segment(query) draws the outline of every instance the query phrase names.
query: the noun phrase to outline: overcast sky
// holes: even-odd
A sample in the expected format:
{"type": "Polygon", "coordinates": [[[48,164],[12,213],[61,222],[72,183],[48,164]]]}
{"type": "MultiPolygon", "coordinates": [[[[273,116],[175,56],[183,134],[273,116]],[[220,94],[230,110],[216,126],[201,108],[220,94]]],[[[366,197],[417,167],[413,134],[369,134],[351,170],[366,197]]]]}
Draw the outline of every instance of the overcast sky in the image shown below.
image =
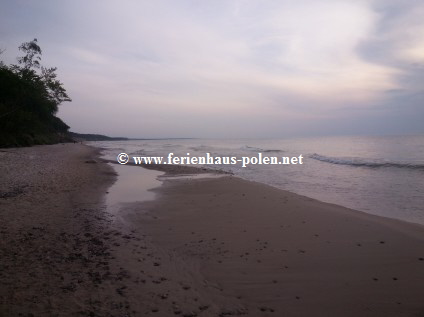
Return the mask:
{"type": "Polygon", "coordinates": [[[73,102],[61,104],[58,115],[76,132],[135,137],[183,137],[238,138],[328,135],[424,133],[424,2],[420,0],[281,0],[277,1],[223,0],[88,1],[84,0],[62,1],[36,1],[2,0],[0,11],[0,48],[7,50],[0,56],[6,63],[15,63],[20,43],[36,38],[43,51],[42,64],[58,67],[58,74],[73,102]]]}

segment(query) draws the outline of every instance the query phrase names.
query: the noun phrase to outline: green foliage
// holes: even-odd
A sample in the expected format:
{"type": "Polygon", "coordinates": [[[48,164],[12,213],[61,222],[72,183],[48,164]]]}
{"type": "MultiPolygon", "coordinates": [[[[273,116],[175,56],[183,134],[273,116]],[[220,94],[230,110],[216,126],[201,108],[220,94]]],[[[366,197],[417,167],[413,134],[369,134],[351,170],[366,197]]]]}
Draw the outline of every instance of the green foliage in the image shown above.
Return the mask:
{"type": "Polygon", "coordinates": [[[62,83],[57,79],[56,68],[48,68],[41,66],[41,49],[38,45],[36,38],[32,41],[22,44],[18,49],[26,54],[18,59],[18,65],[6,65],[0,60],[0,147],[11,146],[25,146],[36,144],[56,143],[65,138],[69,127],[61,120],[55,116],[61,103],[65,101],[71,101],[64,88],[62,83]]]}
{"type": "Polygon", "coordinates": [[[37,39],[32,40],[34,41],[23,43],[19,48],[19,50],[24,52],[25,54],[24,56],[20,57],[18,57],[18,64],[23,65],[23,69],[40,68],[41,55],[42,53],[41,49],[38,45],[37,43],[37,39]]]}

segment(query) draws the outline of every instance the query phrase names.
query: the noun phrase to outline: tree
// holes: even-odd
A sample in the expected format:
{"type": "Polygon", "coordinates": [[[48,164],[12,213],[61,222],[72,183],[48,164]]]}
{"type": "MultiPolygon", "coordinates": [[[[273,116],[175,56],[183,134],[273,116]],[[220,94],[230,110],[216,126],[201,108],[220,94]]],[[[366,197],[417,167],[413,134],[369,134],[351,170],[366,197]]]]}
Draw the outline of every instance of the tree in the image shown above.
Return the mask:
{"type": "Polygon", "coordinates": [[[25,42],[19,46],[19,50],[24,52],[26,56],[18,57],[18,62],[19,64],[24,66],[24,69],[39,68],[40,68],[41,55],[42,53],[40,46],[37,43],[37,39],[33,39],[35,40],[29,42],[25,42]]]}
{"type": "MultiPolygon", "coordinates": [[[[45,87],[48,93],[48,98],[52,101],[58,106],[60,104],[65,101],[72,101],[67,94],[65,89],[63,88],[63,84],[58,80],[56,79],[57,75],[55,73],[57,69],[56,67],[50,68],[41,67],[42,76],[41,78],[45,85],[45,87]]],[[[55,112],[56,114],[57,108],[55,112]]]]}
{"type": "Polygon", "coordinates": [[[35,38],[33,41],[23,43],[19,48],[20,51],[25,52],[23,56],[17,58],[18,64],[8,66],[0,61],[0,146],[10,143],[9,146],[45,143],[53,143],[59,134],[66,134],[69,127],[61,120],[55,116],[61,103],[67,101],[71,101],[62,83],[58,80],[55,67],[49,68],[41,65],[41,59],[42,51],[35,38]]]}
{"type": "Polygon", "coordinates": [[[71,101],[64,88],[62,83],[57,78],[56,67],[49,68],[41,66],[41,59],[42,51],[36,38],[32,41],[23,43],[18,49],[26,54],[25,55],[17,58],[18,62],[20,66],[14,65],[13,66],[16,72],[19,72],[22,76],[26,76],[42,82],[47,93],[47,98],[56,103],[57,106],[64,101],[71,101]],[[41,74],[36,73],[36,69],[41,69],[41,74]]]}

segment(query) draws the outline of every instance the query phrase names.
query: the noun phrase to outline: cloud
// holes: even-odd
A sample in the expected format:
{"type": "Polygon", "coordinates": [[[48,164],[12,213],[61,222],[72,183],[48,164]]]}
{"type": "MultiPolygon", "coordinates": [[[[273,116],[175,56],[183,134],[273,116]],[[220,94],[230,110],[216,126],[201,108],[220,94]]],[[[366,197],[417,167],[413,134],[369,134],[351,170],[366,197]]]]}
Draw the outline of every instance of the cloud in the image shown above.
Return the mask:
{"type": "Polygon", "coordinates": [[[262,1],[252,0],[221,0],[202,2],[192,0],[128,1],[118,3],[113,1],[91,2],[78,0],[59,5],[53,1],[45,1],[16,9],[16,4],[8,4],[0,17],[11,16],[0,23],[1,28],[9,30],[7,44],[38,37],[49,65],[58,66],[60,76],[73,99],[73,104],[61,106],[60,114],[74,129],[84,132],[94,132],[88,122],[97,122],[96,129],[105,133],[135,136],[150,134],[148,119],[157,127],[162,122],[160,136],[188,136],[191,127],[194,136],[237,135],[250,131],[246,124],[257,122],[265,135],[286,133],[280,127],[283,123],[291,131],[308,125],[316,127],[326,126],[331,118],[363,120],[367,113],[375,120],[376,109],[388,109],[378,114],[391,116],[394,106],[404,100],[413,110],[418,100],[408,97],[421,91],[423,77],[424,26],[421,20],[424,6],[418,1],[385,0],[359,1],[335,0],[262,1]],[[214,122],[223,120],[231,125],[217,132],[214,122]],[[115,127],[109,123],[118,118],[128,124],[115,127]]]}

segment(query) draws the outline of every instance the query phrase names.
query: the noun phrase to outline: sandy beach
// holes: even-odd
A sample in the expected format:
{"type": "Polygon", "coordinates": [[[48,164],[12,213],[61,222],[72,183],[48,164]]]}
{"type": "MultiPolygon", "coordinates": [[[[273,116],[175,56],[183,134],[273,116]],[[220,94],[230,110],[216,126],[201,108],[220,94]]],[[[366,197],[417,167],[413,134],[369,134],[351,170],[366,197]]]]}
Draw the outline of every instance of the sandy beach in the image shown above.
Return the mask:
{"type": "MultiPolygon", "coordinates": [[[[424,230],[422,226],[370,215],[226,175],[218,178],[183,179],[169,179],[155,189],[156,199],[140,203],[126,203],[117,213],[109,213],[104,198],[117,177],[112,167],[100,159],[98,150],[79,144],[59,145],[0,150],[0,316],[299,316],[424,316],[424,230]]],[[[185,169],[167,170],[168,174],[182,173],[185,169]]],[[[141,178],[145,169],[132,167],[139,170],[141,178]]]]}

